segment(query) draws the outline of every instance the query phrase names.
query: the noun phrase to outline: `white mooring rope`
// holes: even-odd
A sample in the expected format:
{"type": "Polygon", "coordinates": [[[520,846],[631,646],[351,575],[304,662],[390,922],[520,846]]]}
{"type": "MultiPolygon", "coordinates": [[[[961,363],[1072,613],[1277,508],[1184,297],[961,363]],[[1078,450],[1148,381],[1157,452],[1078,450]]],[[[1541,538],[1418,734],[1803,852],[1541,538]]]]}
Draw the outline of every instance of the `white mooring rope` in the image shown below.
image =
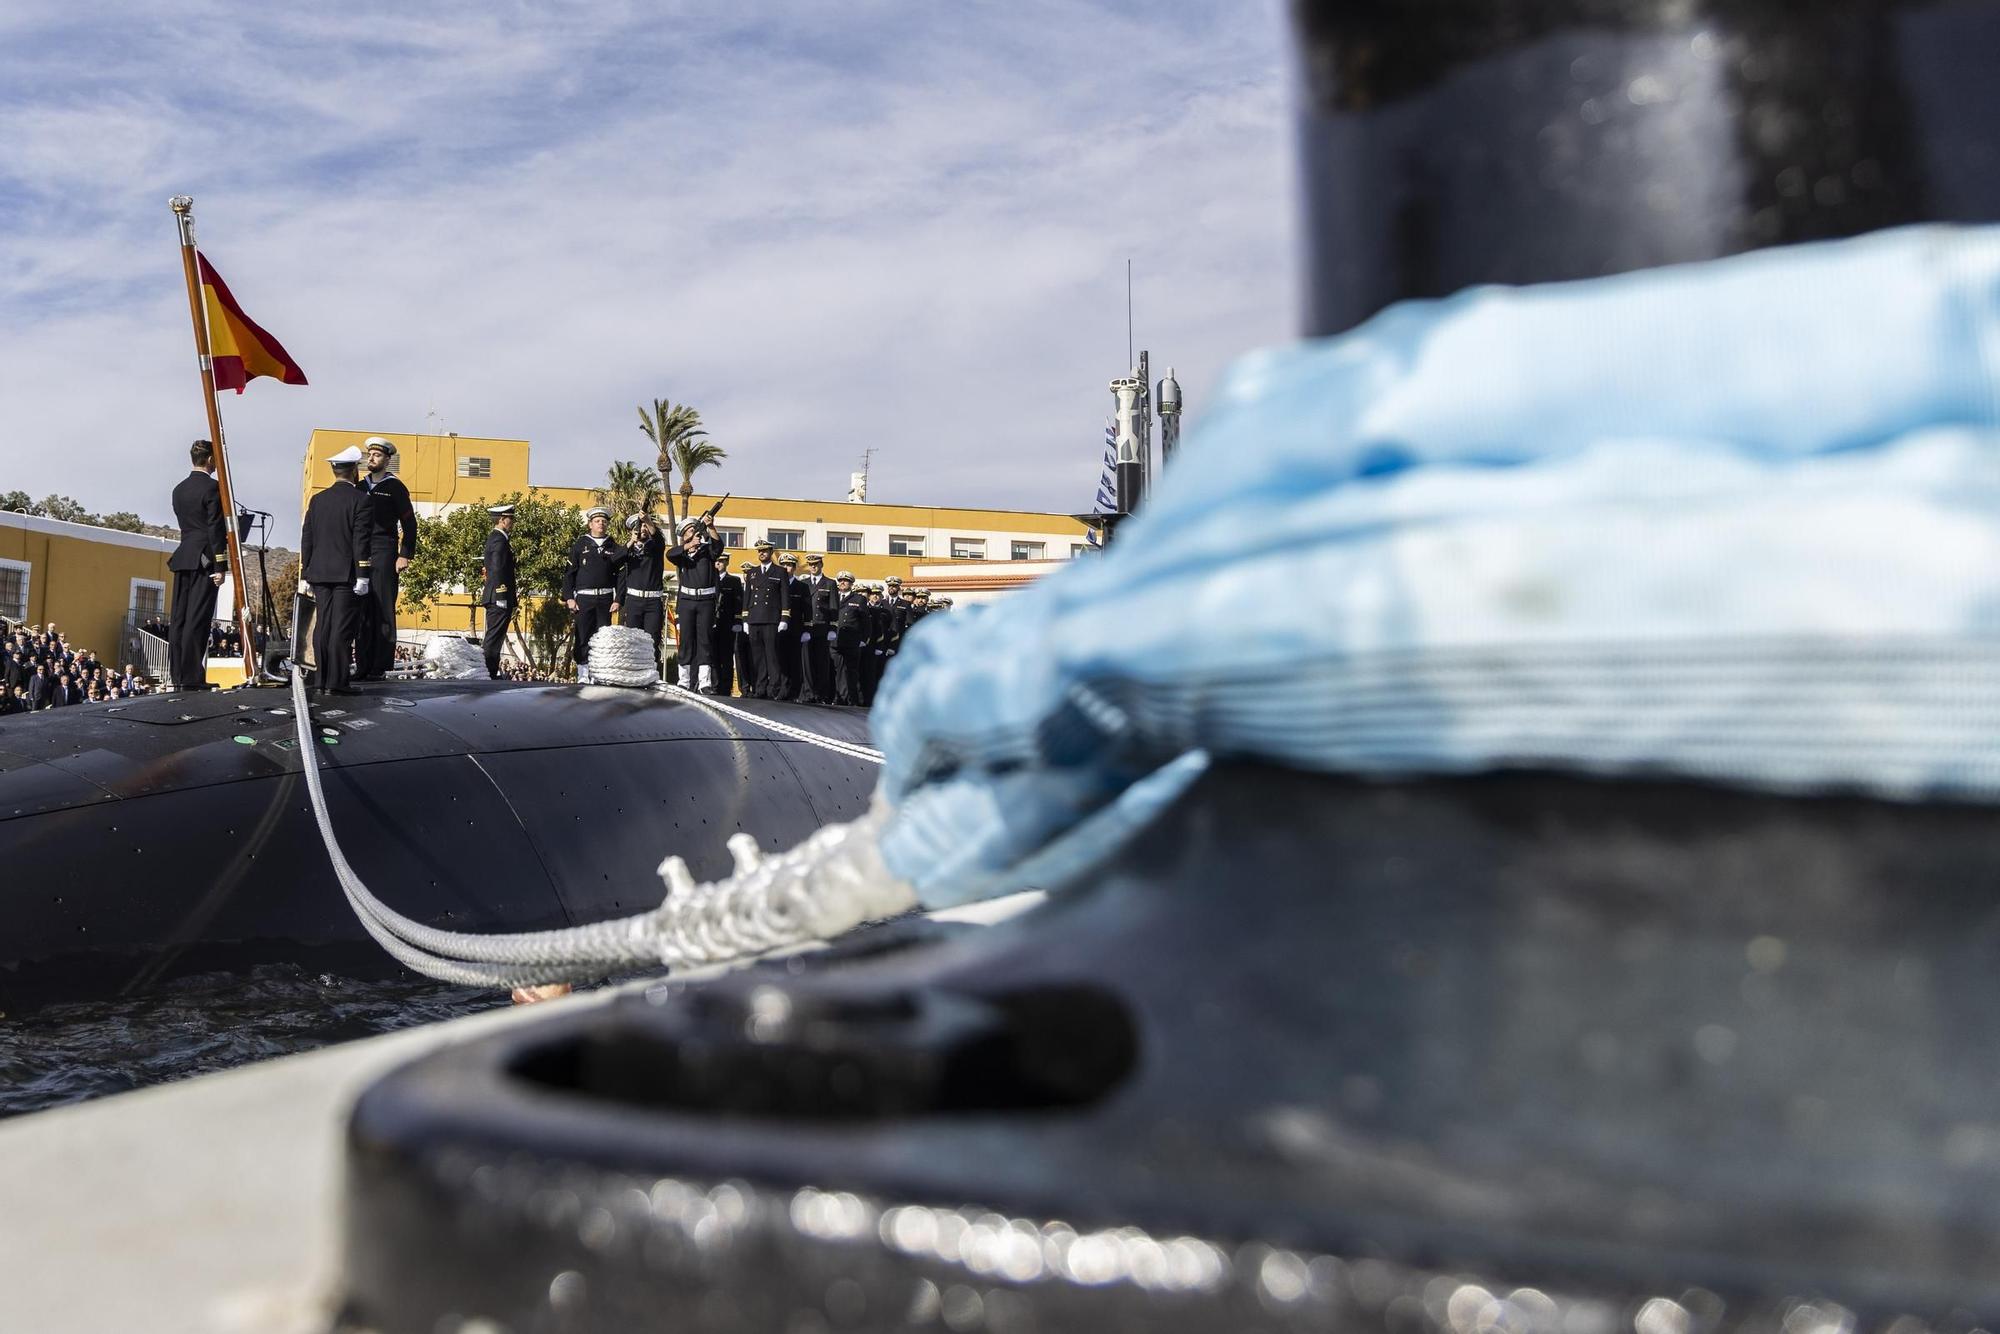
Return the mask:
{"type": "Polygon", "coordinates": [[[856,743],[843,741],[782,723],[670,682],[663,681],[658,688],[662,691],[680,696],[722,715],[749,722],[776,734],[879,765],[885,761],[881,751],[856,743]]]}
{"type": "MultiPolygon", "coordinates": [[[[652,912],[571,928],[525,933],[471,934],[432,928],[398,913],[374,895],[346,861],[327,811],[303,679],[295,670],[291,690],[302,763],[316,823],[342,891],[367,932],[401,964],[432,977],[455,984],[501,988],[599,978],[622,967],[658,964],[677,966],[728,961],[787,945],[826,939],[871,920],[892,916],[916,905],[914,891],[881,863],[876,836],[889,811],[879,800],[857,821],[823,827],[794,848],[766,858],[750,835],[736,834],[727,843],[737,865],[734,874],[720,882],[696,883],[681,856],[669,855],[657,869],[668,889],[664,902],[652,912]]],[[[830,748],[849,753],[865,749],[819,737],[830,748]]],[[[775,730],[795,731],[743,713],[775,730]]]]}

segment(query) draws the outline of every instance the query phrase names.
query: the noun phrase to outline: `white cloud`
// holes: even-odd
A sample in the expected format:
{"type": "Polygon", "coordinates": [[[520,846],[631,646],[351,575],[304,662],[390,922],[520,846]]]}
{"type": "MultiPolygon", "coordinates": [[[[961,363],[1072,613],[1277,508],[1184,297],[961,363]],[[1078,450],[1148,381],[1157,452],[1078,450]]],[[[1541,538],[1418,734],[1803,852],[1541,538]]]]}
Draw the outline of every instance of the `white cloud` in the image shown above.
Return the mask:
{"type": "Polygon", "coordinates": [[[1113,8],[1044,2],[760,8],[754,23],[719,5],[436,6],[316,15],[218,5],[164,8],[102,33],[54,8],[12,17],[0,77],[0,400],[9,406],[0,484],[163,517],[183,444],[203,430],[167,195],[195,193],[204,246],[250,313],[286,343],[314,381],[303,390],[259,382],[223,404],[241,494],[281,514],[296,504],[299,457],[312,426],[421,430],[431,410],[448,430],[533,438],[537,481],[589,485],[612,458],[643,455],[632,405],[660,394],[698,405],[731,457],[716,481],[741,493],[838,496],[862,448],[876,446],[876,496],[920,502],[1081,508],[1094,488],[1109,379],[1124,369],[1124,258],[1136,258],[1139,343],[1179,369],[1193,411],[1230,356],[1289,334],[1294,310],[1287,106],[1279,5],[1125,16],[1113,8]]]}

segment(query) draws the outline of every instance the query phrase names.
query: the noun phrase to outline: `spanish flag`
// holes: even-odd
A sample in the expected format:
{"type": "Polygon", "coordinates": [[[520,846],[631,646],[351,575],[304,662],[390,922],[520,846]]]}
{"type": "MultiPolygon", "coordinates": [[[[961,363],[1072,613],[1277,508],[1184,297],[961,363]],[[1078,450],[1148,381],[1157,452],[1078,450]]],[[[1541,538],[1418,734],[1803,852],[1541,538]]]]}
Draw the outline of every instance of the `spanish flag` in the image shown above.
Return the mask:
{"type": "Polygon", "coordinates": [[[262,376],[278,379],[281,383],[302,385],[308,383],[302,370],[277,341],[245,314],[205,256],[196,252],[202,286],[214,379],[217,389],[232,389],[241,394],[250,379],[262,376]]]}

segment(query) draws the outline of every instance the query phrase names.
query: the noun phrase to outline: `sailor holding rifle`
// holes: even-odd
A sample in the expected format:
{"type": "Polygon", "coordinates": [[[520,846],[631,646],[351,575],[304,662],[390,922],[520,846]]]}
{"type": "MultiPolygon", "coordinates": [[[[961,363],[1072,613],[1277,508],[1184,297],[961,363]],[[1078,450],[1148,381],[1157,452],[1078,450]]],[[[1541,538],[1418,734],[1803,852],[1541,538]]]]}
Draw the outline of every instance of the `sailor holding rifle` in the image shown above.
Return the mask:
{"type": "Polygon", "coordinates": [[[418,528],[409,487],[390,469],[397,452],[395,444],[383,437],[369,437],[362,445],[365,471],[359,483],[371,506],[370,553],[372,573],[370,593],[359,606],[358,680],[381,680],[394,664],[397,639],[396,608],[401,573],[415,556],[418,528]]]}
{"type": "Polygon", "coordinates": [[[600,506],[585,511],[587,531],[572,544],[560,593],[574,617],[574,639],[573,654],[579,684],[589,683],[589,640],[596,630],[611,623],[612,616],[619,610],[617,579],[628,557],[624,548],[607,534],[611,512],[600,506]]]}
{"type": "Polygon", "coordinates": [[[715,694],[714,644],[719,583],[716,563],[725,548],[714,527],[715,508],[706,514],[682,522],[678,534],[679,544],[666,553],[679,572],[675,608],[680,630],[679,684],[684,688],[698,688],[702,694],[715,694]]]}
{"type": "Polygon", "coordinates": [[[481,604],[485,611],[485,628],[482,645],[490,679],[499,679],[501,660],[515,602],[516,566],[510,538],[514,507],[511,503],[487,507],[495,525],[487,536],[482,560],[483,574],[481,604]]]}
{"type": "Polygon", "coordinates": [[[664,590],[665,543],[651,514],[629,516],[624,526],[633,536],[628,539],[628,559],[618,579],[618,601],[622,604],[621,625],[644,630],[652,640],[655,667],[659,662],[665,618],[664,590]]]}

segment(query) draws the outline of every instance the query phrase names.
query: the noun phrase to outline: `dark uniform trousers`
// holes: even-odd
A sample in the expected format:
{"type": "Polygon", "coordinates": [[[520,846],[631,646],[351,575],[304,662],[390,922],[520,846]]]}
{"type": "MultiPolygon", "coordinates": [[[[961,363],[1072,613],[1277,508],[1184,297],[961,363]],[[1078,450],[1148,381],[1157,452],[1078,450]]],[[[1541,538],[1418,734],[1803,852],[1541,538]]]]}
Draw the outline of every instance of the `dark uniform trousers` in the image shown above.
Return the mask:
{"type": "Polygon", "coordinates": [[[359,601],[348,582],[335,584],[314,583],[315,609],[313,632],[314,661],[319,688],[328,690],[344,688],[350,683],[350,648],[355,641],[359,601]]]}
{"type": "Polygon", "coordinates": [[[169,668],[174,688],[183,690],[203,688],[206,684],[204,662],[219,589],[208,570],[198,571],[175,571],[169,625],[169,668]]]}
{"type": "Polygon", "coordinates": [[[635,590],[627,589],[619,618],[623,626],[644,630],[653,641],[655,666],[659,663],[665,623],[664,597],[656,590],[635,590]]]}
{"type": "Polygon", "coordinates": [[[371,544],[369,557],[371,563],[370,592],[357,598],[357,631],[356,652],[359,674],[364,677],[380,676],[393,668],[397,641],[396,610],[400,579],[395,567],[398,551],[393,541],[371,544]]]}
{"type": "Polygon", "coordinates": [[[512,606],[504,608],[496,607],[489,603],[484,607],[485,623],[482,645],[490,679],[498,679],[506,639],[512,616],[512,606]]]}
{"type": "Polygon", "coordinates": [[[751,623],[748,632],[755,664],[755,685],[752,693],[762,698],[778,698],[782,687],[783,674],[780,662],[779,633],[775,623],[759,624],[751,623]]]}
{"type": "Polygon", "coordinates": [[[724,623],[719,616],[711,629],[709,642],[713,673],[712,678],[717,694],[724,696],[733,694],[735,653],[733,641],[736,637],[733,626],[724,623]]]}
{"type": "Polygon", "coordinates": [[[739,632],[733,628],[729,631],[736,668],[736,684],[741,695],[748,697],[754,693],[757,681],[757,666],[755,657],[753,637],[749,632],[746,623],[738,622],[745,627],[739,632]]]}
{"type": "Polygon", "coordinates": [[[611,603],[614,597],[610,594],[588,594],[579,592],[573,596],[579,608],[574,614],[574,631],[573,660],[579,665],[587,664],[589,642],[596,630],[612,623],[611,603]]]}
{"type": "Polygon", "coordinates": [[[713,644],[715,635],[717,598],[713,596],[694,596],[686,590],[676,595],[675,609],[681,635],[682,666],[711,666],[711,686],[715,681],[713,644]]]}

